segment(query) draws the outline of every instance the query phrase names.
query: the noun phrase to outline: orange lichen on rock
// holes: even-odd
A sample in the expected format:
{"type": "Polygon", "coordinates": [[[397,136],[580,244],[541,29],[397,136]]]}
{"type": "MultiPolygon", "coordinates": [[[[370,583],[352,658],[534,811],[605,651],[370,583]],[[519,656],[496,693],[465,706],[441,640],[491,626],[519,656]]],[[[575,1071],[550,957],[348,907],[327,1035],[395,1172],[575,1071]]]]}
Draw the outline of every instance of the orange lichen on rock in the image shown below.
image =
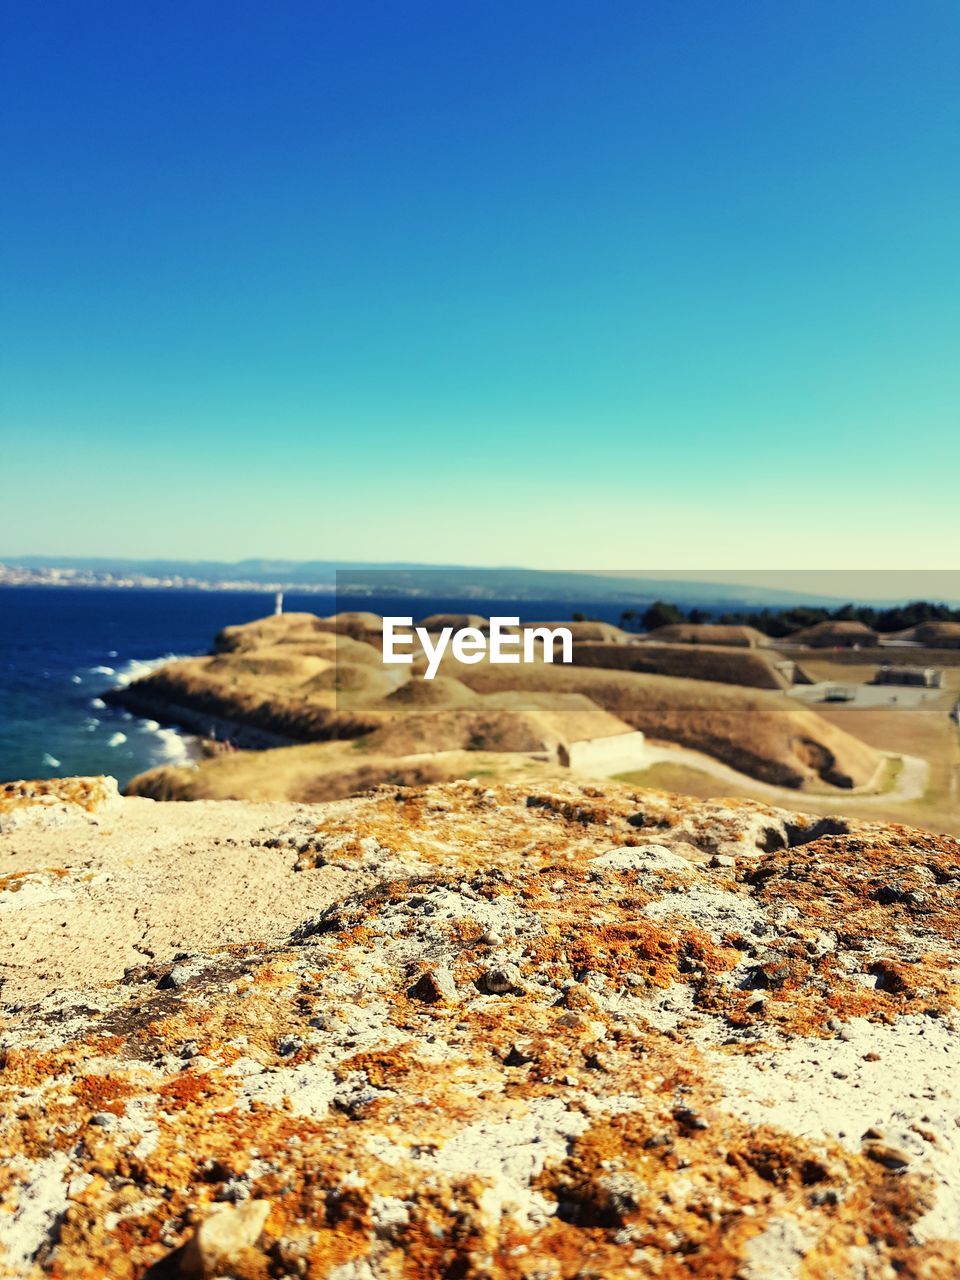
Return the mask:
{"type": "Polygon", "coordinates": [[[119,793],[115,779],[97,776],[93,777],[54,778],[45,780],[15,781],[0,784],[0,815],[36,806],[75,806],[88,812],[93,812],[112,802],[117,801],[119,793]]]}
{"type": "MultiPolygon", "coordinates": [[[[753,803],[703,803],[615,786],[539,789],[465,782],[369,795],[289,813],[289,835],[275,809],[261,844],[284,851],[310,833],[304,877],[325,863],[358,871],[357,888],[274,944],[251,928],[249,942],[186,956],[156,956],[115,983],[22,1005],[6,986],[0,1078],[0,1276],[172,1280],[224,1274],[239,1280],[583,1280],[587,1277],[815,1280],[952,1275],[960,1268],[960,1087],[957,1083],[960,843],[907,830],[809,818],[753,803]]],[[[122,802],[108,839],[124,840],[122,802]]]]}

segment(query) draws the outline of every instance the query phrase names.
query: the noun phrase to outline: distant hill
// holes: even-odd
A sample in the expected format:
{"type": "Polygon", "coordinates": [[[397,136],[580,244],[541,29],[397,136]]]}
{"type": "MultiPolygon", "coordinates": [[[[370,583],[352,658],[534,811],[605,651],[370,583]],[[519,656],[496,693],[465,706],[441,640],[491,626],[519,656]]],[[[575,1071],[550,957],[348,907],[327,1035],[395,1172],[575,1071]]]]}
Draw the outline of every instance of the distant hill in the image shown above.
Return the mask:
{"type": "Polygon", "coordinates": [[[43,574],[56,570],[105,578],[188,579],[210,585],[236,583],[306,589],[335,589],[351,595],[443,596],[462,599],[537,600],[568,601],[582,606],[611,601],[637,607],[664,598],[685,606],[701,606],[714,610],[755,609],[800,603],[832,606],[841,603],[836,598],[762,587],[678,579],[672,580],[581,572],[534,570],[514,567],[476,568],[408,563],[376,564],[353,562],[248,559],[235,562],[40,556],[0,557],[0,565],[43,574]]]}

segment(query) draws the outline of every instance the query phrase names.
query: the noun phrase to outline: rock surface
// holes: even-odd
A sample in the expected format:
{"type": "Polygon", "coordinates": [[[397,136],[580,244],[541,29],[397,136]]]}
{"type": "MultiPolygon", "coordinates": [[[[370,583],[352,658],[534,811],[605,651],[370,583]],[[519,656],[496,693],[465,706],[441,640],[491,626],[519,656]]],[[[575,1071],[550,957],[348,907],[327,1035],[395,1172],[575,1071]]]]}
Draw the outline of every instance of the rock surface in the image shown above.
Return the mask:
{"type": "MultiPolygon", "coordinates": [[[[765,1280],[955,1276],[960,1268],[960,1099],[958,1022],[960,841],[908,829],[808,818],[750,802],[699,802],[621,787],[460,783],[379,792],[327,805],[158,805],[74,783],[44,802],[9,790],[0,799],[0,920],[21,964],[4,987],[0,1088],[0,1275],[8,1277],[175,1277],[534,1280],[702,1276],[765,1280]],[[164,933],[137,966],[66,967],[53,990],[29,974],[57,961],[42,923],[70,917],[70,896],[24,897],[31,876],[52,875],[59,894],[89,895],[93,842],[104,865],[126,860],[125,896],[158,864],[143,840],[147,813],[157,835],[170,825],[171,875],[178,841],[232,883],[263,888],[241,921],[180,953],[164,933]]],[[[146,928],[164,903],[152,883],[138,905],[146,928]]]]}

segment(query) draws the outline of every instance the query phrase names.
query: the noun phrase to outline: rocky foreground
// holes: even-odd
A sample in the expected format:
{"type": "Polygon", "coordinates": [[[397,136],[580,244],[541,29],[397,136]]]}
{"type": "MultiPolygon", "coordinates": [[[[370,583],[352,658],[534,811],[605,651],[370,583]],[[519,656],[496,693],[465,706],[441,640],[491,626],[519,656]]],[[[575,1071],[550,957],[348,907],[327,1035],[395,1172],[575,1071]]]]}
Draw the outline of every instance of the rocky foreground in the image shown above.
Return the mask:
{"type": "MultiPolygon", "coordinates": [[[[11,1277],[325,1277],[331,1280],[556,1280],[695,1276],[769,1280],[955,1276],[960,1268],[960,1038],[957,1020],[960,841],[913,830],[807,818],[750,802],[703,803],[620,787],[451,784],[379,792],[323,806],[171,805],[118,797],[99,781],[0,791],[0,942],[19,941],[18,968],[7,962],[0,1079],[0,1275],[11,1277]],[[123,915],[111,967],[110,934],[90,936],[99,958],[83,984],[77,962],[56,955],[56,932],[146,885],[138,910],[146,938],[162,901],[155,875],[181,844],[227,895],[234,880],[253,906],[208,945],[173,952],[177,927],[167,918],[130,965],[123,915]]],[[[193,912],[199,891],[181,884],[183,913],[193,912]]]]}

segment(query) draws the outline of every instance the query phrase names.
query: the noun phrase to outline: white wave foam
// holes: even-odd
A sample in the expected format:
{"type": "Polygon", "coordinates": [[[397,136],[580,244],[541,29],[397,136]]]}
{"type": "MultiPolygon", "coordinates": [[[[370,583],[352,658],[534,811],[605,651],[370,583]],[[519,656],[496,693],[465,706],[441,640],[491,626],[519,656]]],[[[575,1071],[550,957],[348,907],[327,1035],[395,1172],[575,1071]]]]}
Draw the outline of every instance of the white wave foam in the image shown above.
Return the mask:
{"type": "Polygon", "coordinates": [[[105,701],[97,696],[90,700],[90,707],[97,710],[105,709],[106,705],[105,701]]]}
{"type": "Polygon", "coordinates": [[[88,732],[94,732],[100,724],[100,720],[95,717],[87,717],[84,722],[84,729],[88,732]]]}
{"type": "MultiPolygon", "coordinates": [[[[190,744],[192,739],[182,735],[175,729],[163,727],[156,720],[146,718],[140,719],[137,725],[156,739],[156,763],[186,763],[192,759],[190,744]]],[[[114,687],[124,688],[170,662],[179,660],[183,655],[168,653],[154,659],[132,659],[123,664],[115,673],[114,687]]],[[[117,739],[126,741],[126,735],[115,733],[109,745],[118,745],[117,739]]],[[[125,711],[120,714],[124,720],[134,720],[130,712],[125,711]]]]}
{"type": "Polygon", "coordinates": [[[61,765],[61,761],[48,753],[44,753],[42,760],[45,767],[52,768],[59,768],[61,765]]]}
{"type": "Polygon", "coordinates": [[[132,659],[123,665],[116,673],[116,687],[125,687],[134,681],[148,675],[155,670],[169,662],[178,660],[180,655],[169,653],[164,656],[149,660],[137,659],[132,659]]]}
{"type": "Polygon", "coordinates": [[[82,678],[79,674],[74,674],[71,678],[72,683],[78,685],[82,683],[82,678]]]}
{"type": "Polygon", "coordinates": [[[111,676],[116,674],[115,669],[111,667],[103,665],[99,665],[89,668],[89,673],[92,674],[107,675],[111,676]]]}
{"type": "Polygon", "coordinates": [[[191,758],[188,743],[179,733],[172,729],[158,727],[155,734],[159,740],[160,753],[165,762],[170,763],[186,762],[191,758]]]}
{"type": "Polygon", "coordinates": [[[108,741],[108,745],[111,747],[115,747],[127,741],[127,735],[121,732],[115,732],[108,741]]]}

